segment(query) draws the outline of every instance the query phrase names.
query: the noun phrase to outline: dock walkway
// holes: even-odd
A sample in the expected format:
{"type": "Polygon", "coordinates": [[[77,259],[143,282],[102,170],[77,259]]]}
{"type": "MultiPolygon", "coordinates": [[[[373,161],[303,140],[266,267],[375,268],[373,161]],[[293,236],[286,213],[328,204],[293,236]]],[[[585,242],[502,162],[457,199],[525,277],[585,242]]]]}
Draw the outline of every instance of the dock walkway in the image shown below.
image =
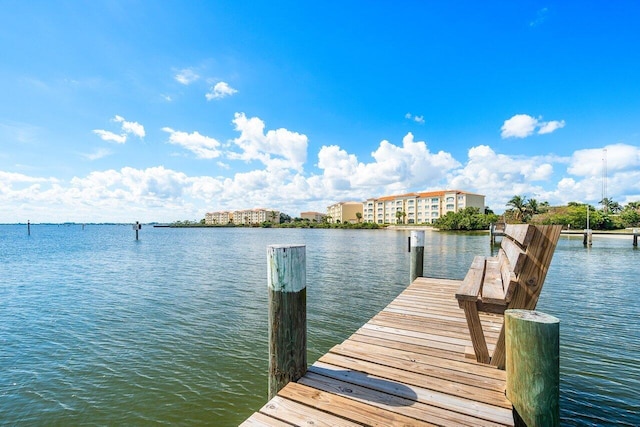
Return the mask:
{"type": "MultiPolygon", "coordinates": [[[[461,281],[419,277],[384,309],[342,343],[335,346],[308,369],[307,373],[295,383],[289,383],[271,400],[244,422],[241,426],[282,426],[299,425],[332,426],[372,425],[381,426],[412,426],[427,425],[450,426],[482,426],[513,425],[512,404],[505,398],[506,372],[480,363],[464,355],[471,343],[463,310],[458,307],[455,292],[461,281]]],[[[489,350],[494,348],[504,317],[489,314],[481,314],[489,350]]]]}

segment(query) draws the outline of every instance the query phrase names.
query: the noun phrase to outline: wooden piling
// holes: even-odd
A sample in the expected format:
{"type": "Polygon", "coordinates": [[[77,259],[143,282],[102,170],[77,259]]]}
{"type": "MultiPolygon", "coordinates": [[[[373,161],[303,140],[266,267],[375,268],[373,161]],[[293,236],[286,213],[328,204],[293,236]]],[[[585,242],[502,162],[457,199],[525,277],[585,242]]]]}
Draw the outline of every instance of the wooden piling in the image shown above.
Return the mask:
{"type": "Polygon", "coordinates": [[[27,225],[28,236],[30,236],[30,220],[28,220],[27,225]]]}
{"type": "Polygon", "coordinates": [[[586,246],[592,246],[592,243],[593,233],[591,229],[586,229],[584,230],[583,241],[583,245],[586,246]]]}
{"type": "Polygon", "coordinates": [[[637,229],[633,229],[633,246],[636,247],[638,246],[638,234],[639,234],[637,229]]]}
{"type": "Polygon", "coordinates": [[[506,370],[507,377],[506,396],[512,403],[516,414],[515,419],[528,427],[543,426],[556,426],[560,425],[559,416],[559,321],[556,317],[535,311],[523,310],[505,310],[506,370]]]}
{"type": "Polygon", "coordinates": [[[410,248],[409,248],[411,256],[410,263],[410,284],[418,277],[423,277],[424,259],[425,231],[411,231],[410,244],[410,248]]]}
{"type": "Polygon", "coordinates": [[[137,220],[135,224],[133,224],[133,229],[135,230],[135,234],[136,242],[139,238],[139,231],[141,228],[141,224],[137,220]]]}
{"type": "Polygon", "coordinates": [[[272,245],[267,247],[269,305],[269,322],[268,326],[269,344],[269,366],[268,396],[271,400],[288,382],[297,380],[305,374],[307,367],[306,308],[306,247],[302,245],[272,245]]]}

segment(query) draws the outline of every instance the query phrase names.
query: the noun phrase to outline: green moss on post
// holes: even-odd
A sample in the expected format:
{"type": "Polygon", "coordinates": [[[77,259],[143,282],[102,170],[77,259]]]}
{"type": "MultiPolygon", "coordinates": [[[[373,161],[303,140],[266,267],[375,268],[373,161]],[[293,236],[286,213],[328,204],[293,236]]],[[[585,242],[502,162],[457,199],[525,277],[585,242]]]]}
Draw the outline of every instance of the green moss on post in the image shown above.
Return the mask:
{"type": "Polygon", "coordinates": [[[555,317],[540,312],[525,310],[505,310],[506,365],[507,381],[506,394],[520,418],[528,427],[543,426],[559,426],[559,320],[555,317]]]}
{"type": "Polygon", "coordinates": [[[279,390],[285,386],[288,382],[297,380],[305,374],[307,368],[306,327],[306,254],[304,245],[273,245],[267,247],[269,307],[269,373],[268,396],[269,400],[276,396],[279,390]]]}

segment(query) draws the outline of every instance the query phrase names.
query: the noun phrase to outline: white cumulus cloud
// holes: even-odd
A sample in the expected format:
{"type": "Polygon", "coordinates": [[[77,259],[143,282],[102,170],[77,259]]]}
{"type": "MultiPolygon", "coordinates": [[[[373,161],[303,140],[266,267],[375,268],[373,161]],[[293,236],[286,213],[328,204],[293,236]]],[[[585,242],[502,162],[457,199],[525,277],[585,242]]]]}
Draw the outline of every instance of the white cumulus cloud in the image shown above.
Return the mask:
{"type": "Polygon", "coordinates": [[[349,153],[337,146],[323,146],[318,155],[319,160],[318,166],[323,172],[322,178],[327,188],[342,191],[350,190],[364,198],[382,194],[387,194],[406,191],[411,188],[421,189],[441,183],[449,172],[460,166],[459,162],[452,157],[450,153],[440,151],[436,153],[431,152],[424,141],[414,141],[413,133],[407,133],[402,141],[402,146],[395,145],[385,140],[381,141],[377,149],[370,154],[375,161],[366,163],[358,160],[356,156],[349,153]]]}
{"type": "Polygon", "coordinates": [[[509,119],[505,120],[501,129],[501,137],[504,139],[513,137],[514,138],[524,138],[532,135],[537,132],[539,134],[547,134],[552,132],[565,126],[565,120],[546,122],[542,121],[542,117],[536,118],[526,114],[517,114],[509,119]]]}
{"type": "Polygon", "coordinates": [[[577,176],[593,176],[602,177],[606,158],[606,165],[608,173],[612,173],[632,169],[640,169],[640,147],[619,143],[608,145],[602,148],[585,149],[574,152],[567,170],[570,173],[577,176]]]}
{"type": "Polygon", "coordinates": [[[413,121],[420,124],[424,124],[425,123],[424,116],[413,115],[410,113],[406,113],[405,116],[405,118],[413,121]]]}
{"type": "Polygon", "coordinates": [[[210,92],[208,92],[205,96],[207,100],[221,99],[222,98],[233,95],[233,94],[237,93],[237,90],[231,87],[228,83],[224,82],[218,82],[212,87],[210,92]]]}
{"type": "Polygon", "coordinates": [[[137,122],[132,122],[126,121],[122,116],[116,115],[111,121],[121,124],[121,131],[119,134],[107,130],[97,129],[92,131],[99,136],[103,140],[120,144],[126,143],[128,134],[136,136],[142,139],[146,134],[143,126],[137,122]]]}
{"type": "Polygon", "coordinates": [[[191,69],[187,68],[179,71],[175,76],[175,80],[184,85],[188,85],[198,80],[201,77],[191,69]]]}
{"type": "Polygon", "coordinates": [[[452,173],[449,182],[450,187],[487,195],[487,204],[497,210],[502,210],[507,201],[516,194],[540,199],[544,193],[543,189],[551,179],[554,171],[554,164],[567,161],[565,159],[540,156],[527,157],[523,156],[512,156],[496,153],[491,147],[484,145],[469,148],[467,162],[463,167],[452,173]]]}
{"type": "Polygon", "coordinates": [[[97,129],[92,131],[99,136],[99,137],[105,141],[114,142],[119,144],[123,144],[126,142],[127,138],[125,134],[116,134],[110,131],[109,131],[97,129]]]}
{"type": "Polygon", "coordinates": [[[241,149],[241,153],[229,153],[229,157],[247,161],[256,160],[260,161],[270,169],[293,169],[301,172],[306,161],[308,140],[306,135],[295,132],[282,128],[265,132],[265,123],[257,117],[247,118],[244,113],[236,113],[233,121],[236,130],[241,133],[239,137],[233,140],[234,144],[241,149]]]}
{"type": "Polygon", "coordinates": [[[544,134],[551,133],[558,129],[562,128],[565,126],[565,122],[566,121],[563,120],[559,121],[550,121],[545,123],[541,123],[539,128],[538,130],[538,134],[544,134]]]}
{"type": "Polygon", "coordinates": [[[111,154],[111,151],[106,149],[98,149],[92,153],[82,154],[82,156],[89,160],[97,160],[101,158],[105,157],[111,154]]]}
{"type": "Polygon", "coordinates": [[[216,139],[203,135],[196,131],[191,133],[176,131],[169,127],[165,127],[161,129],[169,134],[169,143],[180,146],[194,153],[199,159],[211,159],[219,157],[221,155],[221,151],[219,150],[220,144],[216,139]]]}
{"type": "Polygon", "coordinates": [[[114,121],[121,124],[123,132],[127,134],[131,134],[140,138],[144,138],[146,134],[143,126],[137,122],[132,122],[126,121],[122,116],[116,115],[113,120],[114,121]]]}

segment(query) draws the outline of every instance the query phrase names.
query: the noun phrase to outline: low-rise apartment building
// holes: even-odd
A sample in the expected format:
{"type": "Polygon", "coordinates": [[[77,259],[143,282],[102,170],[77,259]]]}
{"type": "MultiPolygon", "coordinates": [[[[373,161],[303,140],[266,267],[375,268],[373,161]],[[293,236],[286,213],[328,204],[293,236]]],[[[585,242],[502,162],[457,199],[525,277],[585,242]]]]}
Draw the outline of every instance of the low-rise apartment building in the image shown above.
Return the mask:
{"type": "Polygon", "coordinates": [[[362,216],[363,210],[363,202],[339,202],[327,207],[327,221],[330,223],[341,223],[348,222],[355,223],[360,221],[357,215],[359,212],[362,216]]]}
{"type": "Polygon", "coordinates": [[[300,214],[300,218],[308,220],[312,222],[323,222],[327,215],[323,213],[318,212],[314,212],[308,211],[310,212],[301,212],[300,214]]]}
{"type": "Polygon", "coordinates": [[[232,220],[232,213],[228,211],[220,211],[216,212],[205,213],[205,224],[210,225],[215,225],[219,224],[224,225],[229,224],[232,220]]]}
{"type": "Polygon", "coordinates": [[[205,224],[212,225],[220,224],[225,225],[231,223],[242,225],[247,225],[260,224],[269,220],[272,223],[280,223],[280,212],[273,209],[251,209],[249,210],[226,211],[210,212],[205,214],[205,224]]]}
{"type": "Polygon", "coordinates": [[[362,203],[363,221],[381,224],[430,224],[448,212],[456,212],[467,207],[478,207],[483,213],[485,206],[485,196],[457,190],[446,190],[442,191],[421,192],[387,196],[368,199],[362,203]]]}
{"type": "Polygon", "coordinates": [[[243,210],[233,211],[233,223],[239,225],[247,225],[260,224],[267,221],[276,224],[280,224],[280,212],[273,209],[264,209],[261,208],[257,209],[243,210]]]}

